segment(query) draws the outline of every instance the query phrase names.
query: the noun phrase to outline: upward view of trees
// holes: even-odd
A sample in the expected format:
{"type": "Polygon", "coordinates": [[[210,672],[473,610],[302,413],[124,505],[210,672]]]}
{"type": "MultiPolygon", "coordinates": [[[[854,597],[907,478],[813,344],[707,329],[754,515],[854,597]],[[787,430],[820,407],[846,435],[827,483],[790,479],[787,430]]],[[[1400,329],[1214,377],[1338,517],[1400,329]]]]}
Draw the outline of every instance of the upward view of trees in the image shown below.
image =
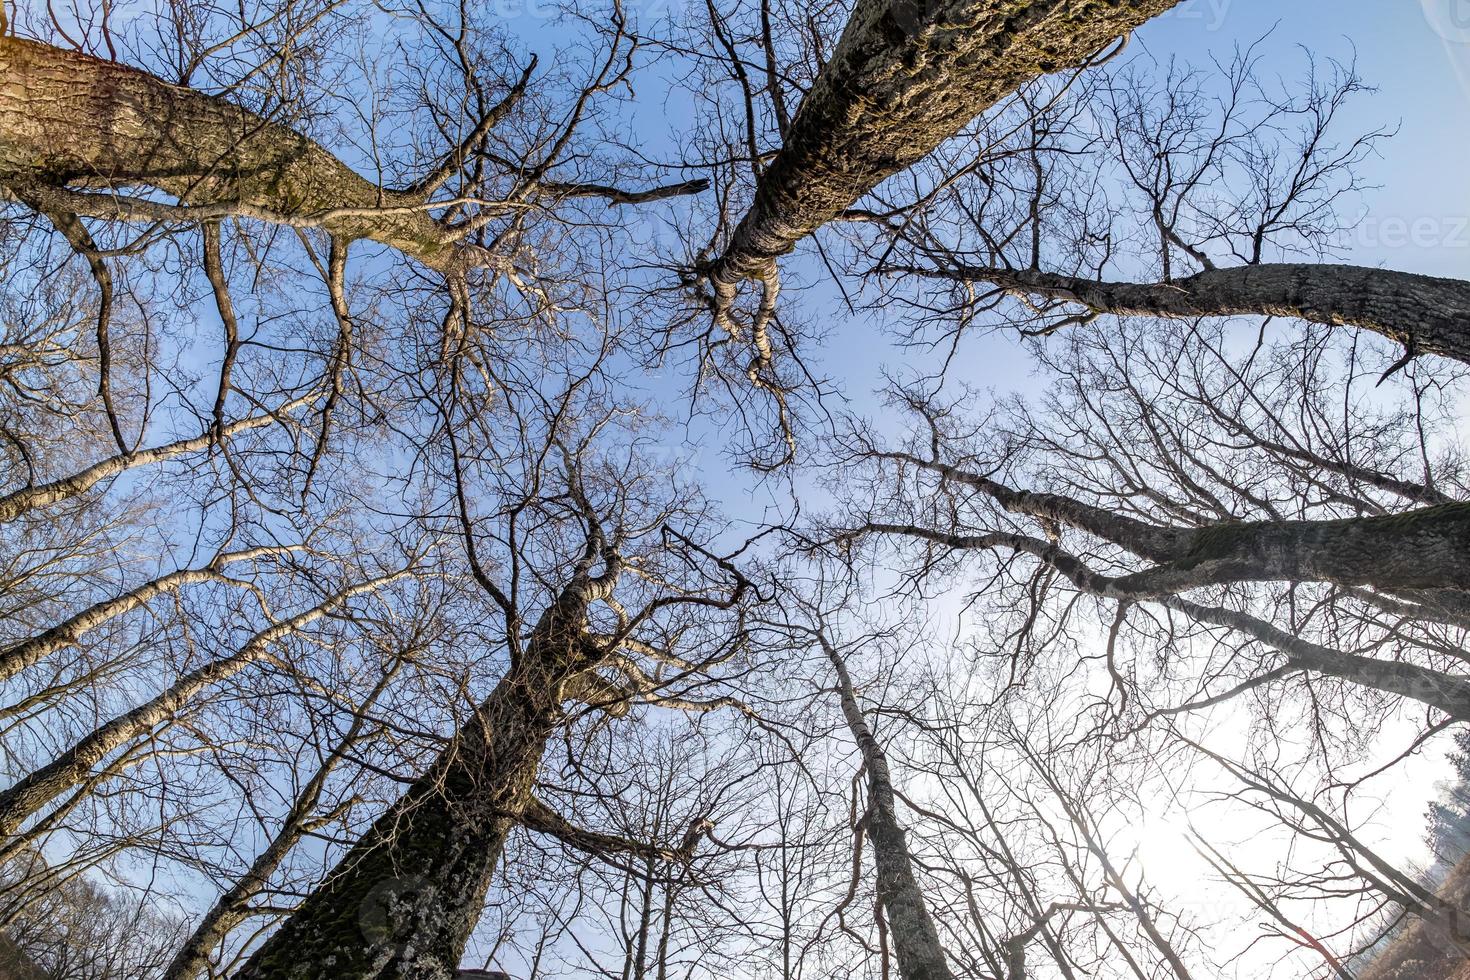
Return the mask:
{"type": "Polygon", "coordinates": [[[657,9],[623,0],[509,12],[465,0],[243,0],[234,4],[0,0],[0,976],[78,980],[270,980],[614,977],[629,980],[1325,977],[1394,980],[1470,975],[1465,729],[1470,720],[1469,281],[1339,260],[1393,121],[1363,128],[1358,68],[1268,36],[1208,59],[1137,39],[1191,0],[860,0],[847,4],[722,0],[657,9]],[[1005,348],[1029,373],[1007,379],[974,352],[1005,348]],[[1427,861],[1418,815],[1433,798],[1427,861]]]}

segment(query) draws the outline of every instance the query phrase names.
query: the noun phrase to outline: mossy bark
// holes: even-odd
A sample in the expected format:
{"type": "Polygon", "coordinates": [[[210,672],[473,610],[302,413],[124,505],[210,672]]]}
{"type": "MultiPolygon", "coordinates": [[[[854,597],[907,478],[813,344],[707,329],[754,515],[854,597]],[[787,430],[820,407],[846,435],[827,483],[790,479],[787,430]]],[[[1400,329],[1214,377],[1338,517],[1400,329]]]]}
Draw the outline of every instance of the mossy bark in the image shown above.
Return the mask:
{"type": "Polygon", "coordinates": [[[530,799],[539,761],[559,719],[554,677],[506,677],[432,767],[370,829],[307,900],[247,963],[238,980],[353,980],[357,978],[435,980],[452,977],[469,936],[478,921],[493,871],[509,834],[530,799]]]}

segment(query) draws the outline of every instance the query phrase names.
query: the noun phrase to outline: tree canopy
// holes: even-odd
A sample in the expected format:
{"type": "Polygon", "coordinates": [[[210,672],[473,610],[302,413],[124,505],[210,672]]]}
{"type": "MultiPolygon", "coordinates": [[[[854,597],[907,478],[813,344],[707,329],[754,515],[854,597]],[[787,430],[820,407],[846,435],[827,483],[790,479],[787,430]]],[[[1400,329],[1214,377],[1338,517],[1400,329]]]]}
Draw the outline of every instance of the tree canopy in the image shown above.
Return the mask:
{"type": "Polygon", "coordinates": [[[1377,216],[1378,164],[1404,134],[1353,56],[1376,41],[1270,32],[1199,37],[1196,0],[705,0],[701,3],[476,4],[465,0],[242,0],[236,3],[0,2],[0,972],[68,980],[522,980],[566,976],[652,980],[1324,977],[1393,980],[1470,975],[1470,864],[1465,845],[1470,638],[1470,284],[1434,262],[1381,263],[1352,239],[1377,216]]]}

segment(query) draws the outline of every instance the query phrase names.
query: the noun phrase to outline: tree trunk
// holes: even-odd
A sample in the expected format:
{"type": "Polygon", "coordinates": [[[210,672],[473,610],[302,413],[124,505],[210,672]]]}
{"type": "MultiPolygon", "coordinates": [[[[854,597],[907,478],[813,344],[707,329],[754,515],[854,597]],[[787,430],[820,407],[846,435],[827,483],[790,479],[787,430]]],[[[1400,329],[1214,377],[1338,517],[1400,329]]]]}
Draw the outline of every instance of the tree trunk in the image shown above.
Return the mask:
{"type": "MultiPolygon", "coordinates": [[[[974,535],[953,534],[915,526],[868,523],[861,531],[914,538],[958,550],[1010,550],[1028,554],[1056,570],[1081,591],[1100,597],[1129,602],[1152,601],[1171,607],[1201,622],[1227,627],[1249,635],[1285,654],[1293,667],[1333,676],[1390,693],[1409,697],[1440,709],[1457,719],[1470,720],[1470,680],[1415,665],[1347,654],[1300,639],[1246,613],[1194,603],[1176,594],[1211,583],[1209,578],[1188,579],[1169,566],[1160,569],[1166,576],[1150,580],[1147,589],[1138,584],[1154,571],[1114,578],[1095,572],[1074,555],[1042,539],[1004,532],[974,535]]],[[[1453,547],[1454,542],[1449,539],[1438,544],[1443,551],[1453,547]]],[[[1252,576],[1241,576],[1227,581],[1252,580],[1252,576]]]]}
{"type": "Polygon", "coordinates": [[[453,976],[471,931],[478,922],[492,874],[508,836],[529,801],[544,748],[560,722],[559,691],[563,670],[518,670],[504,678],[435,763],[373,826],[290,918],[249,960],[237,980],[444,980],[453,976]]]}
{"type": "MultiPolygon", "coordinates": [[[[1117,577],[1099,574],[1053,544],[1024,535],[1001,531],[967,534],[912,525],[869,522],[855,532],[901,535],[964,550],[1010,549],[1026,552],[1050,563],[1091,593],[1120,599],[1151,600],[1210,586],[1243,582],[1327,582],[1345,586],[1369,586],[1391,594],[1465,595],[1470,589],[1470,503],[1457,503],[1386,516],[1316,521],[1277,521],[1221,523],[1190,531],[1188,548],[1178,559],[1117,577]]],[[[1129,549],[1127,540],[1114,542],[1129,549]]]]}
{"type": "Polygon", "coordinates": [[[1115,0],[1109,3],[1080,3],[1075,0],[858,0],[837,46],[796,113],[779,153],[758,180],[754,200],[710,274],[717,290],[728,294],[740,280],[765,276],[776,258],[847,208],[883,180],[911,166],[971,120],[1028,81],[1044,74],[1082,65],[1109,42],[1177,4],[1178,0],[1115,0]]]}
{"type": "MultiPolygon", "coordinates": [[[[927,469],[946,479],[979,489],[1008,511],[1077,528],[1159,564],[1153,567],[1096,583],[1101,590],[1121,597],[1152,598],[1212,585],[1251,581],[1324,581],[1346,586],[1369,586],[1387,592],[1447,590],[1453,594],[1470,593],[1470,502],[1457,501],[1386,515],[1310,521],[1306,520],[1223,522],[1195,528],[1151,524],[1061,495],[1015,490],[986,477],[904,453],[879,454],[927,469]]],[[[981,543],[988,535],[975,536],[970,546],[994,546],[981,543]]],[[[906,528],[882,526],[903,533],[906,528]]]]}
{"type": "Polygon", "coordinates": [[[543,615],[508,672],[425,773],[373,825],[280,928],[252,955],[235,980],[448,980],[454,976],[469,937],[482,913],[484,898],[507,837],[533,802],[534,783],[546,744],[564,720],[563,704],[579,675],[596,664],[585,641],[585,617],[595,589],[609,590],[613,575],[594,585],[579,575],[543,615]]]}
{"type": "Polygon", "coordinates": [[[1332,649],[1310,642],[1250,615],[1216,606],[1206,606],[1177,597],[1169,597],[1161,602],[1200,622],[1231,628],[1283,653],[1292,667],[1337,678],[1362,686],[1411,699],[1433,707],[1462,722],[1470,722],[1470,678],[1441,672],[1407,662],[1382,660],[1332,649]]]}
{"type": "Polygon", "coordinates": [[[1265,521],[1215,524],[1192,532],[1186,555],[1178,561],[1116,580],[1118,587],[1173,591],[1205,585],[1244,581],[1322,581],[1345,585],[1367,585],[1386,591],[1440,588],[1470,593],[1470,503],[1459,502],[1384,516],[1315,521],[1265,521]]]}
{"type": "Polygon", "coordinates": [[[837,674],[842,710],[867,768],[869,806],[867,832],[872,843],[877,876],[877,896],[887,916],[901,976],[906,980],[953,980],[945,955],[914,874],[904,833],[897,820],[895,799],[885,753],[868,727],[841,654],[823,637],[818,637],[837,674]]]}

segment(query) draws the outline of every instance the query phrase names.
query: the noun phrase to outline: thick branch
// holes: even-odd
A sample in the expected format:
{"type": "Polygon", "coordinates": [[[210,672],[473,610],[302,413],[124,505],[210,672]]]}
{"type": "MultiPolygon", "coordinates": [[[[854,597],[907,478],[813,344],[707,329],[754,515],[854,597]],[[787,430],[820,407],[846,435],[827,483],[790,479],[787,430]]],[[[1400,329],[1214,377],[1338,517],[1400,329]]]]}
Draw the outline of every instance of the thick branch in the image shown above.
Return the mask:
{"type": "Polygon", "coordinates": [[[961,266],[944,269],[899,268],[895,270],[935,278],[972,282],[987,282],[1013,293],[1077,303],[1096,313],[1184,318],[1207,316],[1258,315],[1287,316],[1322,324],[1355,326],[1381,334],[1405,346],[1408,352],[1436,354],[1470,364],[1470,282],[1380,269],[1342,265],[1302,263],[1254,265],[1205,271],[1193,276],[1164,283],[1103,282],[1067,275],[1032,270],[961,266]]]}
{"type": "Polygon", "coordinates": [[[937,474],[947,480],[980,490],[1010,512],[1061,524],[1085,531],[1155,561],[1166,561],[1179,557],[1188,550],[1191,530],[1150,524],[1063,495],[1014,489],[981,474],[970,472],[951,465],[900,452],[882,452],[879,456],[908,463],[937,474]]]}
{"type": "Polygon", "coordinates": [[[272,876],[304,834],[324,820],[312,818],[329,778],[361,736],[370,712],[397,672],[396,666],[387,671],[356,710],[349,728],[298,794],[275,835],[241,876],[218,898],[177,951],[162,976],[162,980],[193,980],[208,968],[210,952],[239,925],[251,917],[250,900],[267,886],[272,876]]]}
{"type": "Polygon", "coordinates": [[[1386,516],[1316,521],[1271,521],[1216,524],[1193,532],[1189,552],[1182,560],[1118,579],[1119,588],[1157,592],[1242,581],[1324,581],[1344,585],[1368,585],[1382,590],[1443,589],[1470,593],[1470,502],[1423,508],[1386,516]]]}
{"type": "Polygon", "coordinates": [[[1163,603],[1179,610],[1197,621],[1231,628],[1285,654],[1292,666],[1428,704],[1461,721],[1470,721],[1470,680],[1404,662],[1386,661],[1347,653],[1304,640],[1255,617],[1221,607],[1205,606],[1172,596],[1163,603]]]}
{"type": "Polygon", "coordinates": [[[562,693],[564,698],[591,706],[615,718],[625,717],[630,712],[632,699],[637,693],[601,676],[591,669],[575,676],[564,685],[562,693]]]}
{"type": "Polygon", "coordinates": [[[913,863],[904,832],[898,821],[892,784],[886,753],[869,728],[842,656],[819,628],[815,636],[832,664],[837,677],[842,710],[851,733],[860,750],[867,773],[868,791],[867,834],[872,843],[877,876],[876,889],[891,928],[900,972],[904,980],[951,980],[953,975],[913,870],[913,863]]]}
{"type": "Polygon", "coordinates": [[[1127,581],[1138,577],[1113,578],[1097,573],[1075,556],[1051,543],[1023,535],[1002,532],[980,535],[956,535],[909,525],[869,523],[852,534],[874,533],[913,538],[960,550],[1010,550],[1029,554],[1062,574],[1078,589],[1094,596],[1129,601],[1153,601],[1174,609],[1200,622],[1233,629],[1283,653],[1294,667],[1320,673],[1429,704],[1458,719],[1470,721],[1470,680],[1407,663],[1387,661],[1354,655],[1303,640],[1245,613],[1192,602],[1169,592],[1137,592],[1126,587],[1127,581]]]}
{"type": "Polygon", "coordinates": [[[1316,521],[1260,521],[1220,523],[1196,529],[1153,525],[1112,513],[1065,496],[1018,491],[982,476],[906,454],[884,453],[887,458],[899,458],[984,492],[1010,511],[1078,528],[1160,564],[1110,581],[1115,591],[1145,597],[1237,581],[1324,581],[1346,586],[1367,585],[1385,591],[1444,589],[1470,593],[1470,503],[1456,502],[1389,515],[1316,521]]]}
{"type": "Polygon", "coordinates": [[[1121,907],[1116,905],[1090,905],[1083,903],[1062,903],[1054,902],[1039,916],[1031,926],[1006,940],[1006,961],[1008,973],[1007,980],[1026,980],[1026,947],[1037,938],[1056,915],[1063,912],[1089,912],[1094,914],[1112,910],[1121,907]]]}
{"type": "Polygon", "coordinates": [[[0,651],[0,682],[5,680],[72,644],[109,620],[145,605],[158,596],[189,585],[214,580],[223,576],[225,565],[281,553],[293,549],[276,547],[262,547],[219,556],[204,567],[177,570],[138,586],[120,595],[100,601],[75,614],[63,622],[29,638],[18,642],[0,651]]]}
{"type": "Polygon", "coordinates": [[[689,850],[668,848],[649,843],[588,830],[570,822],[537,798],[532,797],[521,816],[522,822],[531,830],[553,836],[575,849],[595,855],[618,854],[629,854],[658,861],[673,862],[688,860],[692,855],[692,845],[689,850]]]}
{"type": "Polygon", "coordinates": [[[137,707],[102,724],[48,764],[24,777],[0,795],[0,839],[14,834],[28,817],[61,793],[83,781],[96,765],[120,748],[176,715],[199,691],[222,682],[269,655],[271,648],[279,641],[328,615],[333,608],[350,598],[369,592],[407,573],[399,572],[347,587],[313,608],[261,631],[234,654],[203,665],[183,675],[174,684],[137,707]]]}
{"type": "Polygon", "coordinates": [[[423,196],[392,191],[359,175],[317,142],[224,100],[165,82],[138,69],[20,38],[0,37],[0,184],[27,187],[81,182],[106,189],[139,185],[167,193],[185,205],[240,205],[253,217],[305,221],[346,240],[367,238],[393,248],[433,268],[453,272],[488,263],[485,251],[457,240],[458,234],[428,214],[423,196]]]}
{"type": "Polygon", "coordinates": [[[703,179],[696,179],[640,190],[630,190],[609,185],[589,183],[569,183],[543,180],[538,183],[539,188],[556,196],[566,198],[599,197],[605,199],[609,207],[647,203],[677,197],[701,194],[710,187],[710,181],[703,179]]]}
{"type": "Polygon", "coordinates": [[[315,392],[280,406],[277,410],[247,417],[195,436],[141,451],[115,455],[100,461],[72,475],[44,484],[24,488],[0,497],[0,523],[11,521],[32,510],[80,495],[101,482],[134,467],[161,462],[210,447],[218,438],[231,436],[280,421],[285,414],[320,399],[321,393],[315,392]]]}

